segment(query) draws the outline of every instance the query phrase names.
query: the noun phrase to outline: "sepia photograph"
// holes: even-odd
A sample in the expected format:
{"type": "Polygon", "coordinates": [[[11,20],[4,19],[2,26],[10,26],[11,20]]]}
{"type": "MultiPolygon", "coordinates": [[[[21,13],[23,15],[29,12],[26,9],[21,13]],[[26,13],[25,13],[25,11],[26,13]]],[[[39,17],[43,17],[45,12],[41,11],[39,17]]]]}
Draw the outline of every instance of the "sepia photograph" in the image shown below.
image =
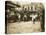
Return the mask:
{"type": "Polygon", "coordinates": [[[40,32],[45,32],[45,9],[43,4],[39,2],[33,2],[35,3],[31,2],[26,2],[14,1],[15,2],[11,1],[5,1],[5,33],[8,34],[14,34],[27,33],[40,32]]]}

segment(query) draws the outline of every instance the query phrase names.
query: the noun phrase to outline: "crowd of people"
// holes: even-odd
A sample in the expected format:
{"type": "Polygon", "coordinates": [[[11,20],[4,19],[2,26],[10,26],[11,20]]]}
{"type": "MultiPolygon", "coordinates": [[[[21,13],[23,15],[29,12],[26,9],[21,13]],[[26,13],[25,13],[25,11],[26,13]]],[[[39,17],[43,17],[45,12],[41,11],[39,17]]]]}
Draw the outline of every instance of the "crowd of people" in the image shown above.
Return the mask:
{"type": "Polygon", "coordinates": [[[31,10],[29,11],[30,7],[27,7],[26,9],[24,5],[23,8],[20,7],[17,7],[17,6],[19,6],[19,5],[16,6],[15,4],[13,5],[10,3],[10,5],[9,4],[6,4],[7,5],[7,9],[6,12],[7,14],[6,14],[7,20],[8,22],[18,22],[19,21],[20,22],[20,21],[39,21],[40,20],[40,13],[36,11],[35,10],[34,6],[33,7],[31,7],[31,10]],[[13,6],[15,5],[16,7],[13,6]],[[11,5],[11,6],[10,5],[11,5]]]}

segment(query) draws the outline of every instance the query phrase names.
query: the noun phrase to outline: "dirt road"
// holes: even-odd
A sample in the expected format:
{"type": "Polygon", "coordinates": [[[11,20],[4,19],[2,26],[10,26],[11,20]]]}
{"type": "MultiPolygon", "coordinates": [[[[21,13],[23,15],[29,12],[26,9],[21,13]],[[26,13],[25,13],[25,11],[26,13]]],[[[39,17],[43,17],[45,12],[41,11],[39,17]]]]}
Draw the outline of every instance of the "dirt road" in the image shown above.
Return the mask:
{"type": "Polygon", "coordinates": [[[21,22],[9,23],[7,25],[7,33],[25,33],[36,32],[40,32],[41,30],[41,25],[40,21],[35,22],[35,23],[34,25],[32,21],[24,22],[23,21],[21,22]]]}

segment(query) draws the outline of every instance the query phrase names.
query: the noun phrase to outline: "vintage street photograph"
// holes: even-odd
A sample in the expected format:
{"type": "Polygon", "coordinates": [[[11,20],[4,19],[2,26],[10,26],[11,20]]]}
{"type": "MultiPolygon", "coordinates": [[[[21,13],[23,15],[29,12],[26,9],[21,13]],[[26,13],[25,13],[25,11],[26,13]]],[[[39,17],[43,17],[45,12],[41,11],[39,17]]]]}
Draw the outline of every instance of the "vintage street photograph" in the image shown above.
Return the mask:
{"type": "Polygon", "coordinates": [[[45,32],[45,9],[43,4],[38,2],[26,2],[14,1],[15,2],[11,1],[5,1],[5,33],[8,34],[14,34],[18,33],[16,34],[23,33],[27,33],[40,32],[45,32]]]}

